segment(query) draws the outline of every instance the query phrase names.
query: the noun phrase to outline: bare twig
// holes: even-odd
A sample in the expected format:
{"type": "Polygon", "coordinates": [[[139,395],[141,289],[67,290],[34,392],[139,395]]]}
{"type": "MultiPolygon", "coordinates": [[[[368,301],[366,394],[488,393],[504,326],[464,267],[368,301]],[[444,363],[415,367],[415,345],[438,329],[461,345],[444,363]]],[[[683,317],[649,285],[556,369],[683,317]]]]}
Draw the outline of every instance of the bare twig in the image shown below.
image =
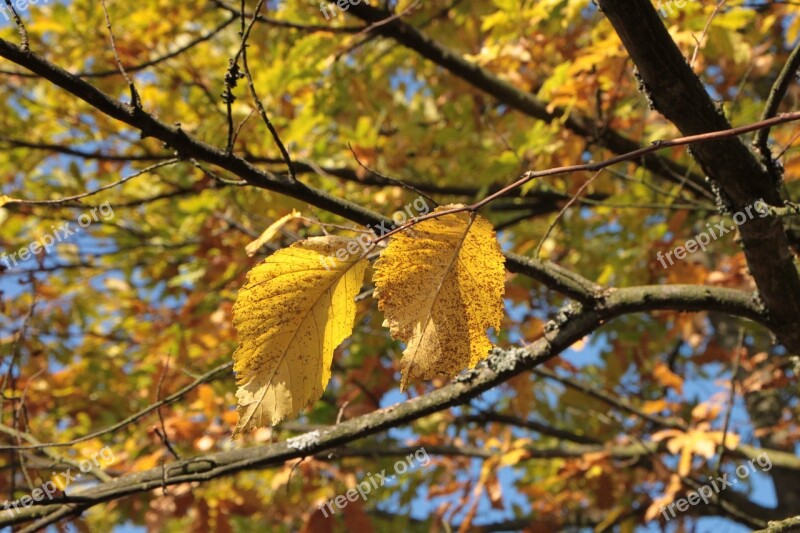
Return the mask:
{"type": "Polygon", "coordinates": [[[0,446],[0,452],[14,450],[29,450],[58,447],[67,447],[99,437],[106,434],[114,432],[141,419],[148,414],[162,406],[170,404],[176,401],[201,384],[208,382],[228,372],[232,367],[232,361],[215,368],[200,376],[194,381],[171,395],[109,427],[68,441],[56,443],[42,443],[33,445],[21,446],[0,446]]]}
{"type": "Polygon", "coordinates": [[[240,133],[244,126],[251,117],[255,114],[256,110],[252,109],[247,116],[240,122],[236,128],[230,141],[231,148],[235,143],[240,133]]]}
{"type": "MultiPolygon", "coordinates": [[[[42,445],[37,439],[28,433],[17,430],[0,423],[0,433],[4,433],[12,437],[16,438],[18,443],[22,439],[33,445],[42,445]]],[[[69,458],[60,456],[47,448],[40,448],[40,453],[53,461],[53,465],[65,464],[80,470],[80,463],[69,458]]],[[[90,470],[89,475],[91,475],[100,481],[111,481],[113,478],[101,470],[95,469],[90,470]]],[[[14,447],[21,453],[27,447],[21,446],[14,447]]]]}
{"type": "MultiPolygon", "coordinates": [[[[765,107],[762,113],[761,120],[772,118],[776,114],[782,100],[800,68],[800,41],[798,41],[788,58],[770,90],[765,107]]],[[[771,154],[768,143],[770,128],[768,127],[761,130],[757,131],[754,137],[753,144],[758,150],[762,160],[768,167],[774,178],[780,175],[771,154]]],[[[779,159],[783,153],[782,151],[776,159],[779,159]]]]}
{"type": "MultiPolygon", "coordinates": [[[[158,435],[167,449],[177,461],[181,459],[170,443],[166,429],[161,407],[163,406],[159,405],[157,411],[161,427],[161,434],[158,435]]],[[[156,403],[159,404],[161,400],[161,392],[163,383],[169,368],[169,356],[167,356],[164,367],[158,382],[156,396],[156,403]]]]}
{"type": "Polygon", "coordinates": [[[378,28],[404,16],[408,14],[420,6],[421,3],[420,0],[416,0],[402,11],[387,17],[383,19],[373,23],[368,26],[360,31],[357,35],[366,34],[378,28]]]}
{"type": "Polygon", "coordinates": [[[628,402],[601,391],[593,389],[581,383],[569,378],[561,376],[550,370],[540,367],[532,370],[533,373],[559,382],[564,385],[619,409],[634,415],[642,419],[662,427],[682,430],[684,431],[689,428],[680,420],[671,420],[654,415],[645,413],[628,402]]]}
{"type": "Polygon", "coordinates": [[[30,51],[29,42],[27,31],[25,25],[12,5],[11,0],[5,0],[5,3],[10,10],[13,18],[18,30],[20,37],[20,44],[21,48],[25,51],[30,51]]]}
{"type": "Polygon", "coordinates": [[[35,278],[31,277],[32,289],[32,302],[23,320],[18,334],[15,338],[10,351],[11,356],[9,362],[9,366],[4,380],[0,389],[0,406],[5,399],[5,391],[11,381],[13,374],[13,368],[19,356],[19,349],[26,334],[36,306],[38,293],[36,287],[36,282],[35,278]]]}
{"type": "Polygon", "coordinates": [[[112,26],[108,11],[106,5],[105,0],[101,0],[101,4],[104,14],[110,38],[111,46],[119,71],[129,86],[131,97],[130,105],[135,108],[141,109],[142,105],[140,97],[134,83],[127,73],[122,63],[116,47],[112,26]]]}
{"type": "Polygon", "coordinates": [[[432,203],[434,207],[440,206],[437,202],[425,193],[421,191],[414,186],[406,183],[398,179],[380,173],[372,169],[361,161],[350,143],[348,143],[348,147],[353,155],[356,162],[360,167],[373,174],[389,182],[411,191],[417,194],[432,203]]]}
{"type": "MultiPolygon", "coordinates": [[[[20,396],[19,402],[16,408],[13,420],[21,425],[25,402],[26,397],[31,383],[43,373],[46,367],[43,366],[33,375],[27,380],[20,396]]],[[[19,450],[18,454],[20,469],[27,482],[29,487],[33,487],[34,485],[25,467],[25,460],[23,455],[23,451],[19,450]]],[[[17,436],[17,443],[21,445],[21,438],[19,434],[17,436]]]]}
{"type": "Polygon", "coordinates": [[[240,186],[245,185],[247,182],[243,180],[229,180],[220,176],[214,172],[207,168],[201,163],[197,159],[191,158],[190,161],[193,165],[206,175],[217,182],[223,185],[240,186]]]}
{"type": "Polygon", "coordinates": [[[560,219],[569,207],[570,207],[577,201],[584,190],[600,176],[602,169],[596,172],[583,184],[581,186],[575,194],[562,208],[551,223],[545,233],[540,240],[535,250],[534,254],[535,258],[539,256],[541,248],[555,226],[560,219]]]}
{"type": "Polygon", "coordinates": [[[664,148],[702,143],[734,137],[776,125],[800,120],[800,112],[794,112],[781,114],[775,117],[740,127],[695,135],[680,137],[675,139],[654,141],[651,146],[645,147],[598,162],[564,166],[538,171],[528,171],[521,175],[517,180],[496,192],[471,205],[458,207],[427,214],[410,220],[397,228],[381,236],[372,242],[376,243],[425,220],[436,218],[449,214],[467,211],[472,212],[476,211],[487,204],[534,179],[542,177],[570,173],[580,171],[598,171],[620,162],[633,160],[664,148]]]}
{"type": "Polygon", "coordinates": [[[251,31],[257,20],[255,16],[262,8],[264,0],[260,0],[255,8],[253,17],[242,37],[241,52],[243,71],[246,78],[251,95],[254,100],[259,114],[267,127],[287,166],[290,177],[293,181],[297,181],[295,170],[288,151],[280,138],[276,129],[270,120],[256,90],[254,82],[249,68],[247,56],[247,40],[251,31]]]}
{"type": "Polygon", "coordinates": [[[760,323],[768,322],[766,314],[754,301],[751,293],[732,289],[672,285],[668,287],[656,286],[618,289],[606,295],[601,306],[594,307],[569,318],[565,323],[557,327],[545,338],[540,338],[528,347],[499,350],[496,356],[504,363],[496,368],[488,367],[472,371],[469,375],[410,400],[346,421],[320,432],[317,439],[303,448],[291,447],[285,442],[252,448],[228,450],[184,460],[174,464],[116,478],[113,482],[89,488],[52,504],[36,502],[13,517],[0,516],[0,525],[43,517],[37,523],[40,528],[66,517],[65,506],[77,506],[83,509],[118,498],[159,488],[194,481],[203,482],[246,470],[261,469],[269,466],[284,465],[287,461],[340,449],[344,444],[411,422],[429,414],[462,404],[517,375],[540,365],[556,356],[575,342],[611,319],[625,314],[663,309],[716,310],[750,318],[760,323]]]}
{"type": "Polygon", "coordinates": [[[361,26],[348,26],[336,27],[328,25],[302,24],[284,20],[280,20],[260,15],[255,10],[252,15],[245,13],[244,9],[237,9],[219,0],[211,0],[214,4],[238,17],[243,15],[247,18],[255,18],[260,22],[276,27],[292,29],[310,32],[319,32],[321,31],[333,33],[358,33],[364,28],[361,26]]]}
{"type": "Polygon", "coordinates": [[[161,167],[177,163],[180,159],[175,158],[159,162],[142,169],[131,175],[88,192],[53,200],[27,200],[11,199],[6,201],[7,205],[14,204],[18,204],[35,206],[50,205],[62,205],[66,203],[77,201],[121,185],[137,177],[141,176],[161,167]]]}
{"type": "MultiPolygon", "coordinates": [[[[192,39],[188,42],[172,51],[135,65],[124,67],[127,73],[137,72],[176,57],[198,45],[211,39],[238,18],[234,15],[232,15],[206,33],[198,36],[192,39]]],[[[82,78],[102,78],[117,75],[120,73],[118,68],[94,71],[81,71],[74,74],[76,76],[82,78]]],[[[6,74],[26,78],[37,78],[37,75],[26,72],[20,72],[9,70],[0,69],[0,74],[6,74]]]]}
{"type": "Polygon", "coordinates": [[[702,43],[705,38],[707,34],[708,29],[713,19],[722,7],[726,0],[719,0],[711,14],[707,20],[704,26],[703,30],[699,39],[694,37],[694,35],[692,35],[696,42],[696,45],[693,52],[692,57],[689,63],[690,67],[693,67],[695,62],[702,43]]]}
{"type": "Polygon", "coordinates": [[[721,475],[722,460],[726,450],[726,439],[730,424],[732,412],[734,404],[736,391],[736,382],[738,378],[738,372],[743,348],[744,330],[740,327],[730,382],[730,390],[724,422],[722,439],[719,445],[716,466],[716,474],[721,475]]]}

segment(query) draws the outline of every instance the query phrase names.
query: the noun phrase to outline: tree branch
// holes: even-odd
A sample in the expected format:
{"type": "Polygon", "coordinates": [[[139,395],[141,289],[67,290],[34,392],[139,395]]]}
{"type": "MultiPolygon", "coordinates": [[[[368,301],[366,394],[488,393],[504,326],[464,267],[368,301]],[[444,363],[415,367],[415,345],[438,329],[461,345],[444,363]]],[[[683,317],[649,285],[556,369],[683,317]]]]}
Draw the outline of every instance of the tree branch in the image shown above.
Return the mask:
{"type": "MultiPolygon", "coordinates": [[[[569,112],[564,120],[565,111],[559,108],[549,111],[547,102],[542,101],[531,94],[520,90],[476,64],[469,62],[458,53],[445,47],[404,21],[397,19],[370,29],[371,33],[390,38],[436,64],[475,87],[487,93],[502,103],[531,117],[548,122],[558,119],[564,121],[564,125],[575,134],[591,139],[597,136],[596,141],[616,154],[628,153],[640,148],[640,144],[606,127],[600,133],[592,121],[569,112]]],[[[710,188],[701,177],[690,172],[687,168],[654,154],[646,154],[635,162],[675,183],[687,183],[698,193],[710,197],[710,188]]],[[[361,3],[350,6],[349,13],[371,24],[387,19],[393,13],[361,3]]]]}
{"type": "MultiPolygon", "coordinates": [[[[766,119],[775,116],[779,108],[780,104],[790,85],[794,80],[800,65],[800,41],[798,41],[770,90],[761,118],[766,119]]],[[[781,172],[778,168],[770,150],[768,144],[770,129],[756,131],[753,143],[760,153],[762,163],[767,167],[775,180],[781,180],[781,172]]]]}
{"type": "Polygon", "coordinates": [[[794,516],[796,517],[787,518],[783,520],[769,522],[767,528],[755,531],[752,533],[786,533],[800,530],[800,516],[794,516]]]}
{"type": "MultiPolygon", "coordinates": [[[[643,87],[656,109],[677,126],[684,135],[694,135],[731,128],[724,115],[711,100],[702,83],[690,68],[650,2],[646,0],[597,0],[609,19],[637,67],[643,87]]],[[[739,227],[748,267],[757,285],[760,295],[774,319],[775,333],[791,352],[800,354],[800,329],[796,326],[800,315],[800,278],[781,221],[773,216],[752,219],[739,227]]],[[[739,139],[728,139],[693,145],[692,154],[706,173],[729,199],[731,211],[738,211],[760,200],[776,207],[783,204],[776,183],[748,149],[739,139]]]]}
{"type": "Polygon", "coordinates": [[[120,477],[63,499],[56,504],[42,505],[38,502],[14,515],[7,511],[0,514],[0,527],[14,524],[40,517],[31,527],[44,527],[55,522],[61,517],[103,502],[154,489],[194,481],[204,481],[244,471],[282,464],[287,461],[333,450],[354,441],[410,422],[430,414],[461,404],[523,372],[539,365],[555,356],[614,317],[630,313],[663,309],[687,311],[711,310],[728,313],[766,324],[766,317],[754,300],[752,294],[739,290],[684,285],[680,286],[646,286],[606,291],[596,302],[593,308],[584,311],[573,305],[567,306],[561,314],[563,318],[546,326],[544,336],[526,348],[496,349],[492,351],[485,366],[468,371],[447,385],[415,398],[341,423],[328,429],[299,436],[284,442],[252,448],[220,452],[177,462],[157,468],[120,477]],[[70,506],[68,514],[63,504],[70,506]]]}

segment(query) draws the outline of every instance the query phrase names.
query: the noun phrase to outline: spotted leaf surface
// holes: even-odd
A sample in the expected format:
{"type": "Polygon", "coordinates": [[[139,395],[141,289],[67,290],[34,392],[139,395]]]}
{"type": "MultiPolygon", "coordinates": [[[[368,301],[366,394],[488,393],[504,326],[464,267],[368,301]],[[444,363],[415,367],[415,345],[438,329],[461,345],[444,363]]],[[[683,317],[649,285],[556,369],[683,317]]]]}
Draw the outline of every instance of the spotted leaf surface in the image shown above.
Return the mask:
{"type": "Polygon", "coordinates": [[[347,246],[350,240],[341,237],[327,236],[307,239],[275,253],[249,272],[247,284],[240,290],[233,310],[239,345],[234,355],[234,369],[237,374],[239,421],[233,435],[264,425],[273,425],[288,416],[295,416],[302,409],[320,398],[330,378],[330,368],[335,348],[352,333],[356,312],[355,298],[362,284],[368,261],[353,254],[343,261],[333,260],[323,261],[347,246]]]}
{"type": "MultiPolygon", "coordinates": [[[[394,236],[375,265],[375,295],[393,337],[406,343],[401,365],[402,375],[401,388],[405,389],[412,380],[432,378],[439,375],[451,377],[466,368],[472,368],[486,356],[492,345],[487,336],[487,328],[499,328],[503,314],[504,260],[492,226],[488,221],[477,215],[473,218],[465,211],[424,221],[394,236]]],[[[438,208],[435,212],[457,207],[452,205],[438,208]]]]}

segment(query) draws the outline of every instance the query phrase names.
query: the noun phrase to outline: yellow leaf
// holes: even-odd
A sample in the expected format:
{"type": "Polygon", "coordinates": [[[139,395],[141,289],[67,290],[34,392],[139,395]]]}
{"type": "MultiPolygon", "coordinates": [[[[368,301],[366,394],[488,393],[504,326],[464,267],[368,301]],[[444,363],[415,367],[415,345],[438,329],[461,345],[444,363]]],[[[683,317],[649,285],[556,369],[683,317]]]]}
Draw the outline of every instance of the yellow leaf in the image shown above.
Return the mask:
{"type": "Polygon", "coordinates": [[[500,464],[504,466],[513,466],[517,464],[522,460],[530,456],[530,452],[523,448],[516,448],[502,454],[500,458],[500,464]]]}
{"type": "Polygon", "coordinates": [[[495,449],[495,448],[499,449],[503,447],[503,443],[499,439],[495,437],[490,437],[484,441],[483,449],[495,449]]]}
{"type": "Polygon", "coordinates": [[[665,488],[665,493],[660,497],[654,499],[645,514],[645,521],[650,521],[656,518],[659,514],[662,507],[666,506],[675,500],[675,496],[682,489],[682,484],[680,476],[673,474],[665,488]]]}
{"type": "Polygon", "coordinates": [[[608,511],[603,521],[596,525],[593,532],[598,533],[612,529],[622,515],[630,510],[627,506],[618,506],[608,511]]]}
{"type": "Polygon", "coordinates": [[[704,402],[697,405],[692,411],[692,417],[694,420],[701,421],[705,420],[708,421],[714,420],[718,415],[721,409],[721,407],[717,405],[712,405],[706,402],[704,402]]]}
{"type": "MultiPolygon", "coordinates": [[[[432,378],[438,375],[451,377],[466,368],[472,368],[486,356],[491,347],[486,332],[489,327],[499,328],[503,315],[504,259],[490,222],[477,215],[473,219],[467,212],[459,212],[424,221],[394,236],[375,265],[375,294],[393,338],[400,339],[407,344],[401,363],[402,376],[401,389],[405,390],[411,380],[432,378]]],[[[443,206],[433,212],[450,209],[458,206],[443,206]]]]}
{"type": "MultiPolygon", "coordinates": [[[[668,438],[667,449],[673,454],[681,453],[677,472],[684,477],[690,473],[694,454],[699,455],[710,460],[715,454],[718,446],[722,443],[723,432],[705,430],[707,424],[697,429],[690,429],[686,432],[672,429],[664,430],[654,433],[651,438],[655,443],[668,438]]],[[[728,433],[725,437],[726,448],[733,449],[738,445],[739,435],[728,433]]]]}
{"type": "Polygon", "coordinates": [[[334,349],[352,333],[356,311],[355,298],[362,284],[368,261],[353,254],[343,261],[332,261],[332,267],[322,260],[348,244],[351,240],[341,237],[327,236],[307,239],[275,253],[248,273],[248,281],[239,293],[234,308],[234,323],[240,344],[233,356],[238,388],[239,421],[234,431],[234,438],[243,431],[264,425],[273,425],[287,416],[294,416],[303,408],[320,398],[330,378],[330,370],[334,349]]]}
{"type": "Polygon", "coordinates": [[[601,285],[605,285],[609,283],[612,277],[615,272],[615,270],[612,265],[608,264],[603,268],[603,270],[598,278],[597,283],[601,285]]]}
{"type": "Polygon", "coordinates": [[[586,336],[574,343],[570,346],[570,350],[578,352],[583,350],[587,344],[588,336],[586,336]]]}
{"type": "Polygon", "coordinates": [[[585,474],[585,479],[592,479],[600,476],[604,473],[604,469],[601,465],[595,464],[588,469],[585,474]]]}
{"type": "MultiPolygon", "coordinates": [[[[50,479],[59,491],[64,491],[69,484],[69,481],[62,479],[60,471],[59,473],[55,473],[50,479]]],[[[66,476],[67,478],[70,476],[66,476]]]]}
{"type": "Polygon", "coordinates": [[[661,386],[674,388],[678,394],[682,394],[683,388],[683,378],[671,371],[667,365],[659,361],[656,365],[653,371],[653,376],[661,386]]]}
{"type": "Polygon", "coordinates": [[[637,525],[637,520],[634,518],[628,518],[621,521],[619,529],[619,533],[634,533],[637,525]]]}
{"type": "Polygon", "coordinates": [[[155,468],[163,458],[162,452],[160,450],[141,457],[134,461],[132,465],[132,471],[140,471],[155,468]]]}
{"type": "Polygon", "coordinates": [[[12,203],[18,202],[19,201],[15,199],[5,195],[0,195],[0,207],[2,207],[7,204],[12,203]]]}
{"type": "Polygon", "coordinates": [[[292,213],[286,215],[277,220],[273,223],[255,240],[248,244],[245,248],[246,253],[250,257],[254,256],[261,248],[263,246],[273,238],[283,226],[291,220],[299,217],[300,213],[296,210],[292,210],[292,213]]]}
{"type": "Polygon", "coordinates": [[[641,411],[646,414],[653,414],[658,413],[666,409],[668,405],[664,399],[659,399],[657,400],[649,401],[645,401],[641,407],[641,411]]]}

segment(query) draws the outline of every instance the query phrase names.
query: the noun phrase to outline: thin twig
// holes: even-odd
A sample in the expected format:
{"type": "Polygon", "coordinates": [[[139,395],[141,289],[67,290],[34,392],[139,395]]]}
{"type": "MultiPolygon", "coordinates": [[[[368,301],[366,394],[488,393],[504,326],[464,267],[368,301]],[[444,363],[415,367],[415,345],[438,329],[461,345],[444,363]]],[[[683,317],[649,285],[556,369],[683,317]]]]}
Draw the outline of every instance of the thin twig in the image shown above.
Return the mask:
{"type": "Polygon", "coordinates": [[[452,214],[463,212],[477,213],[480,208],[518,188],[536,178],[582,171],[599,171],[620,162],[632,160],[664,148],[707,142],[734,137],[764,128],[794,121],[800,120],[800,112],[783,113],[770,119],[735,128],[682,137],[670,140],[661,140],[653,141],[651,145],[595,163],[586,163],[552,168],[539,171],[528,171],[523,174],[515,181],[494,193],[471,205],[464,205],[442,210],[412,218],[399,226],[373,239],[362,255],[366,256],[382,241],[421,222],[452,214]]]}
{"type": "Polygon", "coordinates": [[[193,165],[200,170],[206,175],[219,183],[223,185],[242,186],[248,183],[244,180],[229,180],[218,175],[204,166],[196,159],[193,158],[189,160],[193,165]]]}
{"type": "MultiPolygon", "coordinates": [[[[792,51],[782,69],[771,88],[765,107],[762,113],[761,120],[772,118],[776,114],[781,102],[800,67],[800,39],[792,51]]],[[[768,144],[770,128],[768,127],[756,132],[753,143],[757,147],[762,159],[769,167],[772,174],[775,175],[777,171],[768,144]]]]}
{"type": "MultiPolygon", "coordinates": [[[[37,439],[28,433],[14,429],[3,424],[0,424],[0,433],[4,433],[10,436],[19,439],[23,439],[29,443],[35,445],[42,445],[37,439]]],[[[42,448],[41,453],[45,456],[53,461],[53,466],[65,464],[80,470],[80,463],[69,458],[60,456],[46,448],[42,448]]],[[[113,478],[101,470],[97,469],[93,469],[88,473],[100,481],[111,481],[113,478]]],[[[20,452],[25,449],[22,445],[17,447],[20,452]]]]}
{"type": "Polygon", "coordinates": [[[642,419],[662,427],[686,431],[688,428],[682,420],[678,419],[671,420],[658,416],[645,413],[621,398],[616,397],[601,391],[593,389],[586,385],[567,377],[563,377],[552,371],[543,367],[538,367],[531,370],[532,373],[557,381],[568,387],[594,398],[602,401],[607,404],[634,415],[642,419]]]}
{"type": "Polygon", "coordinates": [[[365,44],[371,41],[375,40],[379,37],[378,33],[369,34],[375,29],[402,17],[417,8],[421,4],[418,0],[400,12],[392,15],[363,28],[359,31],[355,33],[354,38],[367,33],[365,38],[355,42],[336,52],[333,60],[337,62],[343,57],[351,53],[365,44]]]}
{"type": "Polygon", "coordinates": [[[355,35],[365,34],[369,33],[374,30],[381,26],[385,25],[397,19],[401,18],[412,11],[419,7],[421,3],[420,0],[416,0],[402,11],[385,18],[370,25],[360,31],[355,35]]]}
{"type": "Polygon", "coordinates": [[[78,504],[65,504],[56,508],[42,518],[22,529],[20,529],[18,533],[34,533],[42,531],[47,526],[55,523],[70,516],[79,516],[83,511],[83,510],[91,506],[86,504],[82,505],[78,504]]]}
{"type": "Polygon", "coordinates": [[[569,207],[571,207],[580,196],[585,189],[598,178],[602,171],[602,169],[596,172],[583,184],[581,186],[575,194],[562,208],[551,223],[545,233],[540,240],[534,252],[534,257],[539,257],[541,248],[557,223],[569,207]]]}
{"type": "Polygon", "coordinates": [[[716,5],[714,9],[709,17],[706,22],[700,37],[699,39],[695,38],[693,34],[692,37],[696,40],[696,45],[693,52],[692,57],[689,63],[689,67],[693,67],[696,60],[701,45],[707,34],[707,32],[713,19],[719,11],[725,2],[725,0],[720,0],[716,5]]]}
{"type": "MultiPolygon", "coordinates": [[[[156,410],[159,418],[162,434],[159,435],[163,443],[176,460],[180,460],[180,457],[174,449],[169,441],[161,408],[160,404],[156,410]]],[[[161,392],[163,383],[169,368],[170,359],[168,355],[162,372],[158,382],[156,396],[156,403],[159,403],[161,399],[161,392]]]]}
{"type": "Polygon", "coordinates": [[[180,161],[177,157],[169,160],[162,161],[142,169],[131,175],[88,192],[53,200],[27,200],[11,199],[6,201],[7,205],[12,204],[18,204],[35,206],[42,205],[60,205],[82,199],[91,196],[118,186],[158,168],[176,163],[180,161]]]}
{"type": "Polygon", "coordinates": [[[290,176],[293,181],[297,181],[295,170],[288,151],[280,138],[276,129],[270,120],[256,90],[254,82],[249,67],[247,57],[247,40],[253,27],[257,21],[256,16],[264,4],[264,0],[260,0],[255,8],[253,17],[250,23],[242,37],[241,52],[243,69],[251,95],[255,102],[259,114],[267,127],[287,166],[290,176]]]}
{"type": "Polygon", "coordinates": [[[349,26],[335,27],[327,25],[303,24],[282,20],[267,17],[254,13],[254,15],[247,15],[242,8],[237,11],[236,8],[230,6],[219,0],[211,0],[214,4],[238,17],[243,15],[249,18],[255,16],[258,21],[272,26],[310,32],[350,33],[357,33],[363,30],[363,26],[349,26]]]}
{"type": "MultiPolygon", "coordinates": [[[[0,388],[0,415],[7,399],[5,395],[6,388],[11,384],[12,389],[16,387],[13,370],[19,356],[19,349],[23,341],[34,313],[38,295],[36,278],[31,273],[29,277],[32,289],[32,299],[31,304],[23,320],[18,334],[14,340],[10,351],[11,355],[8,365],[8,370],[0,388]]],[[[16,471],[16,462],[12,468],[11,479],[12,481],[9,490],[10,497],[12,497],[15,489],[16,471]]],[[[17,422],[16,417],[16,411],[11,403],[11,427],[16,426],[17,422]]],[[[23,473],[27,476],[22,465],[23,473]]]]}
{"type": "Polygon", "coordinates": [[[7,373],[0,389],[0,407],[5,399],[5,391],[13,375],[13,368],[18,358],[20,346],[25,336],[31,320],[33,316],[38,297],[36,282],[35,278],[31,277],[32,283],[32,302],[25,316],[21,325],[20,330],[13,343],[10,352],[11,356],[7,373]]]}
{"type": "Polygon", "coordinates": [[[670,140],[661,140],[653,141],[651,145],[595,163],[578,164],[552,168],[539,171],[528,171],[521,175],[517,180],[494,193],[471,205],[452,208],[414,218],[400,226],[384,234],[372,243],[376,243],[423,221],[440,217],[446,215],[465,211],[474,212],[489,203],[534,179],[542,177],[564,174],[581,171],[599,171],[620,162],[632,160],[665,148],[688,145],[719,140],[734,137],[769,127],[800,120],[800,112],[782,113],[773,118],[735,128],[682,137],[670,140]]]}
{"type": "Polygon", "coordinates": [[[338,425],[341,421],[343,417],[345,411],[350,402],[349,400],[346,400],[342,405],[339,410],[336,420],[335,424],[338,425]]]}
{"type": "Polygon", "coordinates": [[[251,109],[247,116],[239,123],[234,132],[232,138],[230,142],[232,148],[236,141],[242,129],[249,119],[255,114],[255,110],[251,109]]]}
{"type": "MultiPolygon", "coordinates": [[[[157,65],[163,62],[176,57],[189,50],[200,43],[208,41],[238,18],[232,15],[209,32],[196,37],[173,51],[138,64],[126,67],[126,72],[130,73],[139,71],[149,67],[157,65]]],[[[75,76],[81,78],[100,78],[112,76],[119,74],[119,68],[96,71],[82,71],[74,73],[75,76]]],[[[0,69],[0,74],[16,76],[23,78],[37,78],[40,76],[26,72],[19,72],[11,70],[0,69]]]]}
{"type": "Polygon", "coordinates": [[[116,47],[111,21],[106,6],[105,0],[101,0],[101,4],[104,14],[108,31],[109,33],[111,45],[115,60],[121,74],[129,86],[131,97],[131,106],[137,109],[142,109],[142,104],[138,92],[132,80],[127,73],[122,63],[116,47]]]}
{"type": "Polygon", "coordinates": [[[411,191],[426,199],[433,204],[434,208],[440,206],[436,201],[429,196],[412,185],[395,178],[380,173],[372,169],[361,161],[350,143],[348,141],[348,147],[353,155],[354,158],[358,165],[367,171],[391,183],[411,191]]]}
{"type": "MultiPolygon", "coordinates": [[[[232,154],[234,139],[234,125],[232,108],[232,104],[236,98],[233,93],[233,89],[238,85],[239,80],[245,76],[239,70],[238,60],[242,50],[241,45],[232,59],[229,59],[229,66],[224,77],[224,82],[225,88],[222,95],[223,102],[226,104],[227,130],[226,154],[232,154]]],[[[243,40],[246,30],[246,24],[244,12],[245,0],[241,0],[242,9],[240,13],[240,28],[239,35],[243,40]]]]}
{"type": "Polygon", "coordinates": [[[796,130],[783,149],[776,155],[775,159],[781,159],[792,146],[795,141],[800,137],[800,128],[796,128],[796,130]]]}
{"type": "Polygon", "coordinates": [[[16,11],[12,5],[11,0],[4,0],[9,9],[11,10],[12,16],[17,27],[20,37],[20,45],[22,49],[26,52],[30,50],[28,37],[27,30],[23,22],[16,11]]]}
{"type": "Polygon", "coordinates": [[[230,361],[219,366],[200,376],[193,382],[169,396],[123,420],[112,425],[107,428],[68,441],[56,443],[46,443],[24,446],[0,446],[0,451],[29,450],[58,447],[67,447],[99,437],[108,433],[114,432],[139,420],[161,406],[170,404],[176,401],[201,384],[208,382],[225,373],[232,367],[234,362],[230,361]]]}
{"type": "MultiPolygon", "coordinates": [[[[22,417],[24,409],[25,400],[31,383],[43,373],[46,367],[43,366],[32,376],[27,380],[20,396],[19,402],[17,406],[12,420],[20,424],[19,428],[22,427],[22,417]]],[[[20,469],[28,484],[31,489],[34,485],[25,467],[25,461],[22,450],[18,450],[19,465],[20,469]]],[[[19,433],[17,436],[17,443],[18,445],[22,443],[19,433]]]]}
{"type": "Polygon", "coordinates": [[[721,474],[721,469],[723,458],[726,448],[726,439],[729,428],[735,397],[736,381],[739,368],[744,337],[744,330],[740,326],[730,383],[730,392],[724,421],[722,438],[718,450],[718,455],[715,468],[717,477],[721,474]]]}

